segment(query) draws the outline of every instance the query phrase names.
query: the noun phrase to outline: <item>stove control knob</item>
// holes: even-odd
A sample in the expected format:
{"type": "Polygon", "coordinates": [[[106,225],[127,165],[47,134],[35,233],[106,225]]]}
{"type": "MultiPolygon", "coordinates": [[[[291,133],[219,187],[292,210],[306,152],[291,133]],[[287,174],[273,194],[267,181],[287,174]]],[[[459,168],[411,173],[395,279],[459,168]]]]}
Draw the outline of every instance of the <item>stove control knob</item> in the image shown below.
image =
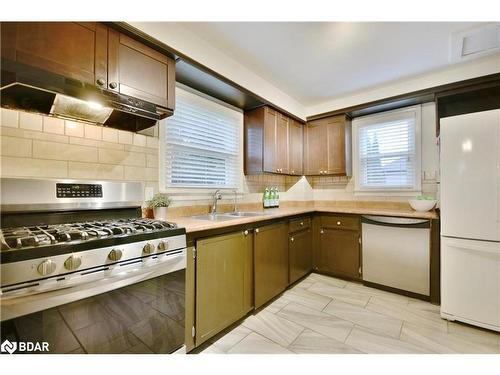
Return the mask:
{"type": "Polygon", "coordinates": [[[56,268],[56,264],[52,260],[48,259],[39,264],[37,268],[38,273],[43,276],[46,276],[54,272],[56,268]]]}
{"type": "Polygon", "coordinates": [[[68,257],[64,263],[64,266],[66,269],[71,271],[79,268],[82,262],[81,257],[71,256],[69,258],[68,257]]]}
{"type": "Polygon", "coordinates": [[[155,251],[155,246],[150,243],[146,243],[143,248],[143,252],[146,254],[150,254],[155,251]]]}
{"type": "Polygon", "coordinates": [[[113,249],[109,252],[108,257],[108,259],[115,262],[120,260],[121,259],[123,254],[122,255],[122,250],[118,249],[113,249]]]}
{"type": "Polygon", "coordinates": [[[169,244],[167,241],[160,241],[160,243],[158,245],[158,250],[160,251],[164,251],[168,250],[169,244]]]}

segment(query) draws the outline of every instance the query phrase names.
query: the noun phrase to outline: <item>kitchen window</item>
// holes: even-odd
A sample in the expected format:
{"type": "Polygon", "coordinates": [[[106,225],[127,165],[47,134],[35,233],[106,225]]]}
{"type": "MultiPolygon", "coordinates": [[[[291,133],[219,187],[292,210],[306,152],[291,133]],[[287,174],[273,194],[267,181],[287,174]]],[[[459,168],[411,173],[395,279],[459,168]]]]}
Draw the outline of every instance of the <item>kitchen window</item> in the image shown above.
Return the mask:
{"type": "Polygon", "coordinates": [[[352,121],[353,131],[354,186],[355,192],[364,193],[397,192],[414,194],[421,190],[421,157],[420,152],[421,146],[421,106],[414,106],[393,111],[357,118],[352,121]]]}
{"type": "Polygon", "coordinates": [[[167,188],[239,188],[242,170],[241,161],[241,144],[243,120],[243,116],[241,112],[206,96],[188,91],[180,88],[176,88],[176,107],[174,115],[166,120],[160,136],[162,140],[163,186],[167,188]]]}

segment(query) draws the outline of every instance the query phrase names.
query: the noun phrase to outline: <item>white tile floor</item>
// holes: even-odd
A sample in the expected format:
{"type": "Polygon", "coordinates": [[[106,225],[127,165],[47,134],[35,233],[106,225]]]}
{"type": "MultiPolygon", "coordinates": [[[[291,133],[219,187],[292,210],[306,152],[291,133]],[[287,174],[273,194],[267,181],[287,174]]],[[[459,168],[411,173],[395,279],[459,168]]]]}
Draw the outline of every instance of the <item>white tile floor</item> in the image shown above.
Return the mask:
{"type": "Polygon", "coordinates": [[[439,306],[346,281],[317,274],[311,274],[260,311],[248,317],[238,326],[222,337],[212,340],[201,353],[231,354],[338,353],[378,353],[382,354],[411,353],[500,353],[500,334],[441,319],[439,313],[439,306]]]}

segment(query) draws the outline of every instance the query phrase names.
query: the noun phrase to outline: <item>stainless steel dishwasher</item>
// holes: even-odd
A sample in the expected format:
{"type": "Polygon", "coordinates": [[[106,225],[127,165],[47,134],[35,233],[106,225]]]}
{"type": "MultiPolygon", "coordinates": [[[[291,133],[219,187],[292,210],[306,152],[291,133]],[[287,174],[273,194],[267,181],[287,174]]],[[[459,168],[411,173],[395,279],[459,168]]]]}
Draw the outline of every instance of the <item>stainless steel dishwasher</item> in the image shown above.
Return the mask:
{"type": "Polygon", "coordinates": [[[419,294],[429,297],[430,291],[430,220],[420,219],[363,215],[362,220],[362,250],[363,280],[369,282],[419,294]]]}

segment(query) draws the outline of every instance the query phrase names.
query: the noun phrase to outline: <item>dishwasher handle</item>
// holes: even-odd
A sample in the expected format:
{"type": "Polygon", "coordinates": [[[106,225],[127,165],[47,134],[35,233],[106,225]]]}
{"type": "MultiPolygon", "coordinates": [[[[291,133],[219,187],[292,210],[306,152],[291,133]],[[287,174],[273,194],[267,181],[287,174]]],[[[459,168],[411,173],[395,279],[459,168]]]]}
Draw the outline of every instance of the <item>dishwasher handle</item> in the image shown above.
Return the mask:
{"type": "Polygon", "coordinates": [[[365,215],[361,215],[361,222],[363,223],[382,226],[396,227],[409,228],[430,228],[430,220],[425,219],[411,218],[399,217],[383,216],[365,215]]]}

